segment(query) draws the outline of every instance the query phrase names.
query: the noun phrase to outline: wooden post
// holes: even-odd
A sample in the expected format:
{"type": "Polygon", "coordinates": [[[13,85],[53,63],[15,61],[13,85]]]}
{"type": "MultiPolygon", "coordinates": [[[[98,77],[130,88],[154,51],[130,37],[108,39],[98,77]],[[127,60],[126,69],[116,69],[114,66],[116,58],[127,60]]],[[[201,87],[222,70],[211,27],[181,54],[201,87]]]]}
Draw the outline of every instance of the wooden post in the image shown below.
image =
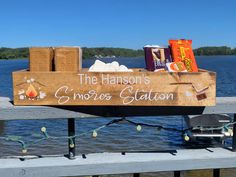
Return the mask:
{"type": "Polygon", "coordinates": [[[174,171],[174,177],[180,177],[180,171],[174,171]]]}
{"type": "Polygon", "coordinates": [[[213,169],[213,177],[220,177],[220,169],[213,169]]]}
{"type": "MultiPolygon", "coordinates": [[[[68,139],[68,146],[69,150],[68,157],[70,159],[75,159],[75,149],[76,151],[75,146],[75,138],[70,138],[72,139],[68,139]],[[71,146],[72,143],[74,146],[71,146]]],[[[74,136],[75,134],[75,119],[73,118],[69,118],[68,121],[68,136],[74,136]]]]}
{"type": "Polygon", "coordinates": [[[133,177],[140,177],[140,174],[139,173],[135,173],[134,172],[133,177]]]}
{"type": "MultiPolygon", "coordinates": [[[[232,151],[236,152],[236,124],[234,124],[233,127],[233,132],[232,145],[232,151]]],[[[236,114],[235,112],[233,122],[236,122],[236,114]]]]}

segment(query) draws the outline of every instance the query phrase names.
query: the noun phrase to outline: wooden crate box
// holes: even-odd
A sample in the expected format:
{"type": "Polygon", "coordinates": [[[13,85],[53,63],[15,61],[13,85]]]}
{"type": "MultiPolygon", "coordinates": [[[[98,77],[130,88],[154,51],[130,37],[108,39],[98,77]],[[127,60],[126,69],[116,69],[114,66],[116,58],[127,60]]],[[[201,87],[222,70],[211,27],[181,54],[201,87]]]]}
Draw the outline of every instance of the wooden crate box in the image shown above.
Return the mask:
{"type": "Polygon", "coordinates": [[[80,47],[59,47],[55,48],[55,69],[56,71],[77,72],[82,69],[82,51],[80,47]]]}
{"type": "Polygon", "coordinates": [[[19,71],[13,73],[14,101],[14,105],[103,105],[146,106],[215,106],[216,88],[216,73],[202,70],[201,72],[191,73],[185,73],[149,72],[145,70],[135,69],[134,72],[88,72],[85,68],[78,73],[68,72],[37,72],[19,71]]]}
{"type": "Polygon", "coordinates": [[[29,48],[30,70],[30,71],[34,72],[41,71],[52,71],[53,61],[54,54],[53,52],[53,48],[49,47],[31,47],[33,48],[29,48]]]}

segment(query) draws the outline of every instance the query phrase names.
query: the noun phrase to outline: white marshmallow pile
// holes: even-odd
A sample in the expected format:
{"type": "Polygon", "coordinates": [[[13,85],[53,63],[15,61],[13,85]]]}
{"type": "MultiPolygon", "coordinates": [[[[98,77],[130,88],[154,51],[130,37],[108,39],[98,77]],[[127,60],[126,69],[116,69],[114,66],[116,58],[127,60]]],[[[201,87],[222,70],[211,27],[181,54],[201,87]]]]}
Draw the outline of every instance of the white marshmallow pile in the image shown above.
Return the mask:
{"type": "Polygon", "coordinates": [[[146,45],[142,48],[161,48],[161,46],[157,45],[146,45]]]}
{"type": "Polygon", "coordinates": [[[90,67],[88,71],[91,72],[133,72],[133,70],[132,69],[128,69],[125,65],[121,65],[116,61],[111,62],[113,63],[105,63],[99,60],[96,60],[94,64],[90,67]]]}

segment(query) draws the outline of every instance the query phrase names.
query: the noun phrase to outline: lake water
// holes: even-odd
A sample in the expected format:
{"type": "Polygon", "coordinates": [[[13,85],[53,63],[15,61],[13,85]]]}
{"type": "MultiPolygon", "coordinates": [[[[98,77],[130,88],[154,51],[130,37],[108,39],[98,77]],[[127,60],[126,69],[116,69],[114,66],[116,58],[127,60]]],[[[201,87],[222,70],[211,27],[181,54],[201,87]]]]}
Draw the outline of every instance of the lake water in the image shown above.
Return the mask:
{"type": "MultiPolygon", "coordinates": [[[[76,140],[77,149],[77,153],[89,153],[109,151],[147,150],[181,149],[186,147],[179,132],[169,132],[164,130],[158,131],[157,129],[148,127],[142,127],[142,132],[137,132],[135,127],[127,123],[122,123],[120,124],[115,124],[98,132],[97,138],[92,138],[90,133],[76,140]]],[[[8,135],[21,136],[26,142],[38,139],[35,135],[40,133],[40,128],[43,126],[47,127],[48,132],[50,135],[63,136],[67,136],[67,120],[49,120],[30,120],[0,121],[0,136],[10,136],[8,135]]],[[[236,77],[234,72],[236,64],[236,56],[213,56],[209,57],[197,57],[197,62],[200,68],[217,72],[217,96],[236,96],[236,77]]],[[[18,70],[28,68],[28,60],[0,60],[0,97],[12,97],[12,83],[11,72],[18,70]]],[[[67,153],[67,140],[63,139],[61,140],[55,140],[45,141],[31,146],[28,150],[28,154],[63,154],[67,153]]],[[[182,129],[185,125],[181,116],[169,116],[167,117],[148,117],[132,118],[132,120],[139,122],[143,122],[151,124],[159,124],[168,127],[173,127],[182,129]]],[[[109,122],[112,118],[97,118],[93,119],[76,119],[76,133],[82,133],[94,129],[109,122]]],[[[0,156],[13,155],[19,155],[21,152],[21,146],[17,143],[0,140],[0,156]]],[[[115,60],[118,60],[120,64],[124,64],[130,68],[137,67],[141,68],[145,67],[144,58],[121,58],[115,60]]],[[[87,67],[91,66],[94,60],[83,60],[83,67],[87,67]]],[[[105,62],[112,61],[109,59],[104,59],[105,62]]]]}

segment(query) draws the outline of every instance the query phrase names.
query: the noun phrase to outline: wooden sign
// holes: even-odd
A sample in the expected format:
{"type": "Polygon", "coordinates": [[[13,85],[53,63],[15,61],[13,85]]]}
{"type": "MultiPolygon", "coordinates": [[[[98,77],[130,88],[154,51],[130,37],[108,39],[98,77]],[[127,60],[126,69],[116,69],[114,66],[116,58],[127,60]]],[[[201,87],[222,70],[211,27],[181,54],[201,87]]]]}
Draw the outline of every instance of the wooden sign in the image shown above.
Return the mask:
{"type": "Polygon", "coordinates": [[[215,106],[216,88],[216,75],[214,72],[204,71],[194,73],[183,73],[153,72],[149,72],[145,70],[136,69],[132,72],[88,72],[84,69],[78,73],[46,72],[37,72],[19,71],[13,73],[14,101],[14,105],[98,105],[149,106],[215,106]]]}

